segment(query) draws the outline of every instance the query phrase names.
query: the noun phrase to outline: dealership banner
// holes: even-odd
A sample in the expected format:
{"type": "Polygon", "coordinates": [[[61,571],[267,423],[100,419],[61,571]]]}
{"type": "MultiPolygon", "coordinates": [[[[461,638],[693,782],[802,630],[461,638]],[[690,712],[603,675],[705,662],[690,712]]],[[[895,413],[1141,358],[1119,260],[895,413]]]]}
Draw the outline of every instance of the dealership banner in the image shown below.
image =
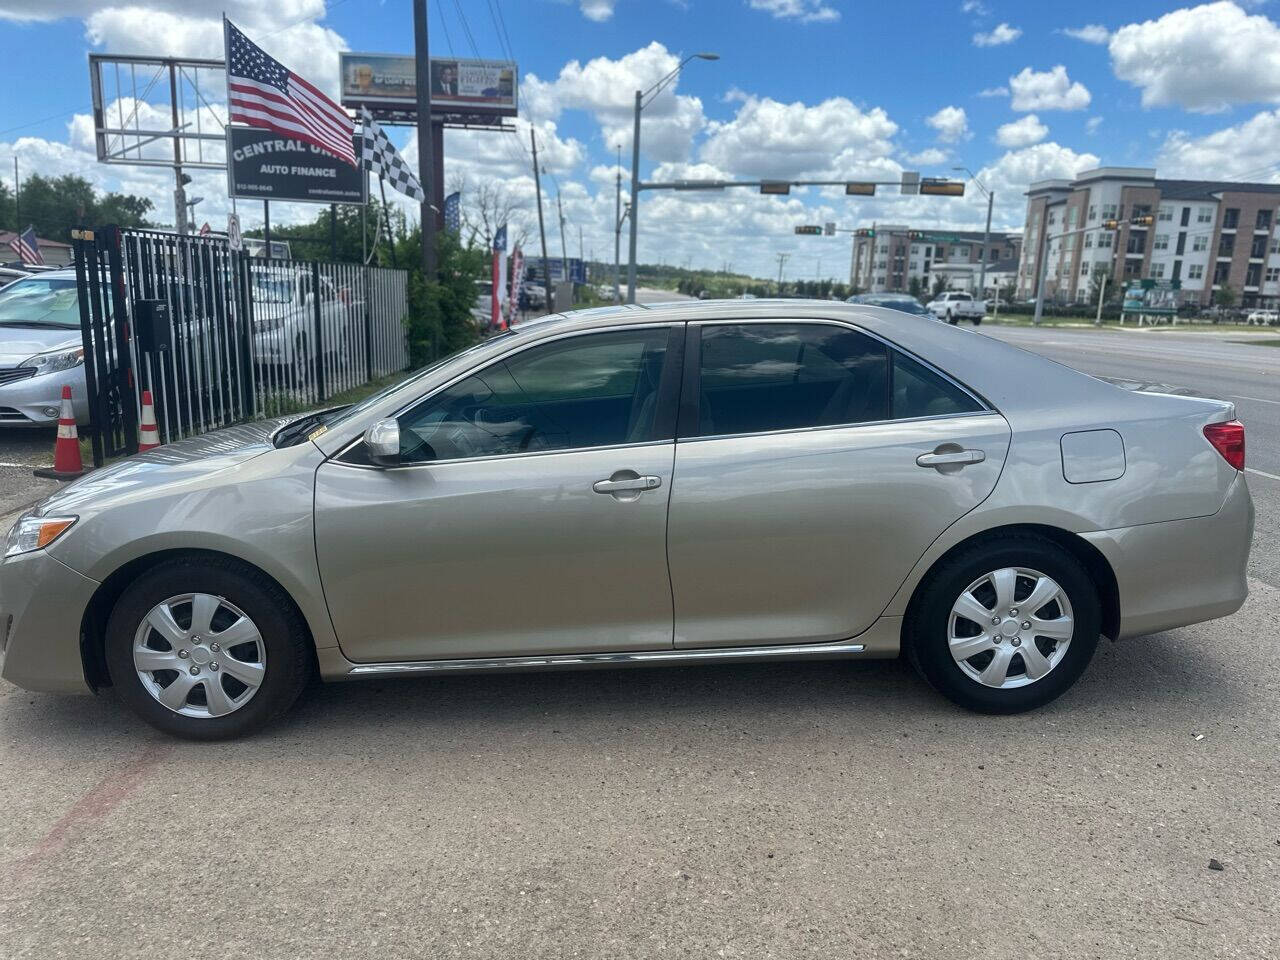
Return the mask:
{"type": "MultiPolygon", "coordinates": [[[[236,198],[327,203],[364,204],[367,177],[362,166],[356,167],[308,143],[284,137],[270,130],[236,126],[227,126],[228,194],[236,198]]],[[[362,148],[358,132],[352,139],[357,156],[362,148]]]]}
{"type": "MultiPolygon", "coordinates": [[[[517,113],[517,65],[512,61],[441,58],[432,57],[430,64],[430,98],[432,109],[445,113],[478,114],[515,117],[517,113]]],[[[410,55],[343,52],[340,56],[341,84],[341,103],[351,107],[388,108],[409,111],[416,109],[417,88],[415,58],[410,55]]]]}

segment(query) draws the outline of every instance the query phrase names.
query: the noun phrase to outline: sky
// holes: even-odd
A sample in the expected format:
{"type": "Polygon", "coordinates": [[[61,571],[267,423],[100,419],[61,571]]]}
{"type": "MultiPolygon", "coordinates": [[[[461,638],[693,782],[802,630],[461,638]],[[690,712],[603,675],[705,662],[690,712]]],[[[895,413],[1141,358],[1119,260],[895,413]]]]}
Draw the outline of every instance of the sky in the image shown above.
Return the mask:
{"type": "MultiPolygon", "coordinates": [[[[500,187],[514,202],[512,234],[537,247],[537,217],[528,145],[531,127],[538,139],[551,256],[561,249],[555,202],[563,206],[567,250],[612,259],[616,172],[629,178],[634,90],[648,87],[696,51],[717,53],[718,61],[693,60],[643,112],[641,178],[897,180],[904,169],[969,180],[968,168],[995,196],[993,228],[1021,230],[1027,184],[1104,165],[1157,167],[1160,176],[1280,181],[1280,3],[1239,0],[1190,5],[1142,0],[1056,4],[984,0],[428,0],[432,54],[517,60],[521,111],[510,132],[446,131],[446,183],[473,198],[480,184],[500,187]]],[[[222,58],[219,8],[286,66],[336,95],[339,50],[412,53],[412,7],[409,0],[226,0],[221,4],[182,0],[0,0],[0,58],[13,81],[0,85],[0,174],[9,176],[15,154],[23,175],[77,173],[99,186],[152,197],[159,219],[172,219],[172,172],[99,163],[94,154],[87,63],[89,52],[222,58]]],[[[834,221],[842,230],[886,221],[928,228],[982,229],[987,200],[971,181],[964,198],[908,197],[883,186],[875,198],[848,198],[839,189],[807,188],[779,198],[750,191],[641,193],[639,260],[775,276],[778,253],[788,253],[787,278],[847,277],[850,238],[795,236],[794,225],[834,221]]],[[[222,172],[197,172],[190,192],[206,197],[195,218],[222,230],[230,208],[222,172]]],[[[319,208],[302,204],[272,204],[273,223],[311,219],[319,208]]],[[[409,128],[391,128],[393,139],[416,164],[416,137],[409,128]]],[[[246,229],[261,221],[259,204],[239,204],[246,229]]],[[[216,91],[208,93],[214,124],[223,107],[216,91]]]]}

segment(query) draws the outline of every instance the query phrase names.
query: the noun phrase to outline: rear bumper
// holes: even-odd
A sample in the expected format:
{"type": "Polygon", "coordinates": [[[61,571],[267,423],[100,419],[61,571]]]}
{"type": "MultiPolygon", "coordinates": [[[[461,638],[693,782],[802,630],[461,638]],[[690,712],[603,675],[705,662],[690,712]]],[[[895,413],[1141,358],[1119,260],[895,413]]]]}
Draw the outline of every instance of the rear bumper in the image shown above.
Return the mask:
{"type": "Polygon", "coordinates": [[[1233,482],[1222,508],[1212,516],[1088,533],[1081,535],[1101,551],[1110,564],[1117,581],[1121,613],[1119,639],[1144,635],[1229,615],[1241,607],[1247,596],[1247,562],[1253,534],[1254,507],[1242,474],[1233,482]]]}
{"type": "Polygon", "coordinates": [[[99,583],[76,572],[42,550],[0,561],[0,677],[27,690],[60,693],[88,693],[91,689],[85,679],[80,647],[82,615],[99,583]]]}

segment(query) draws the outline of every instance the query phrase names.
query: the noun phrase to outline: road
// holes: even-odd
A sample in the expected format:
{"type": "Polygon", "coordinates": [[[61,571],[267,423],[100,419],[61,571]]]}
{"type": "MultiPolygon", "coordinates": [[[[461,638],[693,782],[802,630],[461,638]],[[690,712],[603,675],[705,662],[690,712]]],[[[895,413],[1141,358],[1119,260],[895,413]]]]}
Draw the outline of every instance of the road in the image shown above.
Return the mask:
{"type": "Polygon", "coordinates": [[[1095,375],[1123,378],[1163,384],[1234,402],[1241,420],[1246,424],[1247,478],[1258,511],[1250,569],[1252,575],[1274,586],[1280,586],[1280,474],[1280,347],[1262,345],[1253,341],[1280,337],[1220,336],[1210,333],[1182,333],[1149,328],[1127,331],[1066,328],[1040,329],[984,325],[980,331],[1095,375]]]}
{"type": "MultiPolygon", "coordinates": [[[[1280,721],[1280,590],[1268,582],[1275,540],[1259,540],[1250,601],[1236,617],[1124,643],[1104,643],[1084,679],[1065,697],[1039,712],[1001,719],[960,713],[938,698],[900,662],[814,663],[402,680],[317,687],[277,729],[240,743],[199,745],[167,740],[135,724],[112,695],[82,699],[32,695],[0,683],[0,957],[259,957],[604,958],[624,957],[835,958],[1255,958],[1280,956],[1280,721]]],[[[1240,410],[1250,425],[1250,463],[1276,473],[1275,418],[1263,400],[1280,398],[1266,379],[1280,351],[1177,337],[982,328],[1098,373],[1134,376],[1256,398],[1240,410]]],[[[1275,516],[1273,481],[1250,475],[1262,518],[1275,516]]]]}

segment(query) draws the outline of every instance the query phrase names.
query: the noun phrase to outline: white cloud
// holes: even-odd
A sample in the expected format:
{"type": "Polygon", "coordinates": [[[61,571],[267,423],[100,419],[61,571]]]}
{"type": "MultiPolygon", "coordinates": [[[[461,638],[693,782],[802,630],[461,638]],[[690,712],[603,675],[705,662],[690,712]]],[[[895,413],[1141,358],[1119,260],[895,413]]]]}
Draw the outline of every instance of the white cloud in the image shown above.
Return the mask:
{"type": "Polygon", "coordinates": [[[962,12],[976,16],[986,16],[990,14],[990,9],[980,0],[964,0],[961,5],[962,12]]]}
{"type": "Polygon", "coordinates": [[[906,160],[914,166],[936,166],[946,162],[950,155],[948,151],[940,148],[928,148],[917,153],[907,155],[906,160]]]}
{"type": "Polygon", "coordinates": [[[1280,27],[1263,15],[1249,15],[1234,2],[1218,2],[1174,11],[1157,19],[1121,27],[1110,39],[1111,64],[1117,77],[1141,89],[1144,107],[1177,106],[1196,112],[1218,112],[1235,103],[1280,102],[1280,27]]]}
{"type": "Polygon", "coordinates": [[[1019,149],[1042,141],[1048,135],[1048,127],[1039,121],[1038,117],[1033,113],[1028,114],[1017,120],[1003,125],[998,128],[995,139],[998,144],[1005,147],[1019,149]]]}
{"type": "Polygon", "coordinates": [[[881,108],[861,109],[844,97],[831,98],[813,106],[798,102],[785,104],[769,98],[747,97],[731,121],[710,124],[708,137],[700,152],[701,160],[739,176],[754,178],[810,178],[826,173],[830,179],[866,174],[883,169],[893,149],[891,140],[899,128],[881,108]]]}
{"type": "Polygon", "coordinates": [[[980,178],[996,195],[997,220],[1009,227],[1020,229],[1024,221],[1026,205],[1025,193],[1031,183],[1046,179],[1074,179],[1079,172],[1099,166],[1101,162],[1098,156],[1088,153],[1080,153],[1054,142],[1045,142],[1017,150],[1010,151],[978,172],[980,178]]]}
{"type": "Polygon", "coordinates": [[[1085,128],[1086,133],[1090,135],[1094,135],[1100,127],[1104,119],[1102,116],[1093,116],[1086,121],[1085,128]]]}
{"type": "Polygon", "coordinates": [[[1157,155],[1156,164],[1162,176],[1181,178],[1200,178],[1222,180],[1280,181],[1280,170],[1277,165],[1276,143],[1280,141],[1280,109],[1260,112],[1250,119],[1201,137],[1193,137],[1177,130],[1169,135],[1157,155]]]}
{"type": "Polygon", "coordinates": [[[1065,28],[1060,31],[1065,35],[1086,43],[1099,45],[1108,43],[1111,35],[1106,27],[1096,24],[1088,24],[1078,28],[1065,28]]]}
{"type": "Polygon", "coordinates": [[[774,17],[780,19],[794,19],[804,23],[815,22],[829,22],[839,20],[841,13],[822,0],[748,0],[748,5],[753,9],[769,12],[774,17]]]}
{"type": "Polygon", "coordinates": [[[989,47],[1005,45],[1014,42],[1022,35],[1022,30],[1005,22],[1001,22],[989,32],[983,33],[975,33],[972,38],[973,45],[980,47],[989,47]]]}
{"type": "Polygon", "coordinates": [[[980,91],[977,95],[978,97],[989,98],[1009,96],[1010,90],[1005,86],[995,86],[997,87],[986,88],[980,91]]]}
{"type": "Polygon", "coordinates": [[[963,108],[954,106],[946,106],[927,118],[924,123],[936,130],[940,141],[946,143],[953,143],[968,137],[967,114],[963,108]]]}
{"type": "Polygon", "coordinates": [[[580,0],[580,11],[586,18],[595,22],[607,21],[613,16],[616,0],[580,0]]]}
{"type": "Polygon", "coordinates": [[[274,0],[269,5],[256,0],[225,0],[218,5],[219,18],[210,17],[210,5],[202,0],[130,0],[125,4],[115,5],[94,0],[4,0],[0,5],[0,18],[15,21],[50,21],[67,18],[87,19],[92,14],[111,7],[143,9],[182,16],[195,16],[220,20],[222,12],[241,26],[270,23],[279,28],[297,22],[322,18],[325,12],[325,0],[274,0]]]}
{"type": "Polygon", "coordinates": [[[1091,101],[1091,96],[1084,84],[1070,81],[1065,66],[1058,65],[1048,71],[1038,72],[1028,67],[1009,79],[1009,85],[1012,92],[1011,108],[1016,111],[1051,110],[1076,110],[1086,108],[1091,101]]]}
{"type": "MultiPolygon", "coordinates": [[[[657,41],[614,60],[607,57],[597,57],[584,64],[577,60],[568,62],[553,81],[544,81],[530,73],[523,82],[521,96],[527,112],[536,121],[556,118],[563,109],[578,109],[590,112],[599,124],[604,145],[610,148],[619,143],[629,152],[631,145],[635,91],[647,89],[678,66],[681,61],[657,41]]],[[[642,146],[645,154],[660,161],[682,159],[688,156],[694,136],[702,130],[706,122],[700,98],[677,95],[674,84],[645,107],[643,115],[642,146]]]]}

